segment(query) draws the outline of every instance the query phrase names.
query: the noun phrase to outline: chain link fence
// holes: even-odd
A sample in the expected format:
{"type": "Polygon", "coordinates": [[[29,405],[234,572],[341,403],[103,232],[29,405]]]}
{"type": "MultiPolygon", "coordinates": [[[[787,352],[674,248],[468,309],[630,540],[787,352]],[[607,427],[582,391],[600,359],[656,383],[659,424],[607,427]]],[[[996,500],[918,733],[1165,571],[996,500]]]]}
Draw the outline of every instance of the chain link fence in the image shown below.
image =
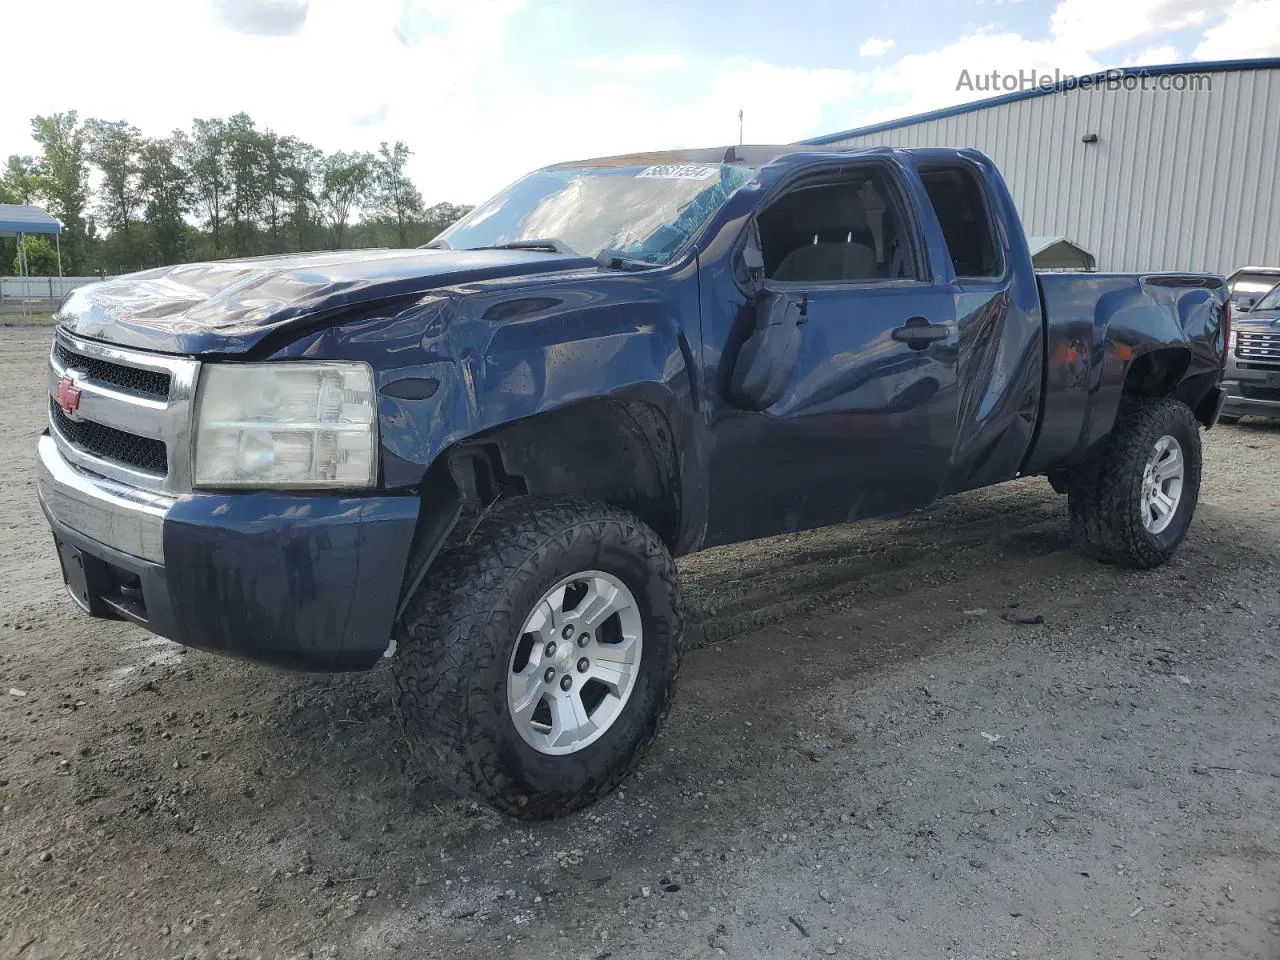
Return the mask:
{"type": "Polygon", "coordinates": [[[45,300],[60,301],[78,287],[97,282],[100,278],[92,277],[0,277],[0,301],[45,300]]]}

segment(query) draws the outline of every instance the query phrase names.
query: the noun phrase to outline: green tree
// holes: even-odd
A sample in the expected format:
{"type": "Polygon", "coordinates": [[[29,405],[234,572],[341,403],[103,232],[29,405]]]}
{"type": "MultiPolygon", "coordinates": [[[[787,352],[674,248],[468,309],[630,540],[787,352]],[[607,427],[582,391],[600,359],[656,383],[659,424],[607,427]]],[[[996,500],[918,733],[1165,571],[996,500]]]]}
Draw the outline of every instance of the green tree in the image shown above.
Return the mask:
{"type": "Polygon", "coordinates": [[[266,177],[271,151],[269,140],[273,135],[260,132],[247,114],[241,113],[230,118],[225,129],[226,152],[227,198],[226,209],[230,252],[236,257],[256,253],[257,229],[261,218],[267,191],[266,177]]]}
{"type": "Polygon", "coordinates": [[[183,254],[183,241],[187,231],[184,216],[191,208],[191,188],[186,171],[181,166],[181,159],[188,151],[188,139],[182,131],[174,131],[168,138],[146,140],[141,147],[139,158],[139,184],[152,254],[159,264],[179,263],[183,254]]]}
{"type": "MultiPolygon", "coordinates": [[[[0,174],[0,203],[21,204],[30,203],[34,197],[35,185],[34,159],[11,154],[0,174]]],[[[0,272],[11,262],[16,262],[16,238],[0,237],[0,272]]]]}
{"type": "Polygon", "coordinates": [[[282,234],[288,209],[291,186],[288,170],[293,158],[293,137],[278,137],[274,132],[268,131],[265,136],[265,167],[263,171],[263,188],[262,209],[263,223],[268,247],[275,253],[285,249],[282,234]]]}
{"type": "Polygon", "coordinates": [[[136,221],[141,199],[139,183],[142,136],[138,129],[124,121],[107,121],[89,118],[85,123],[89,159],[100,171],[102,178],[97,207],[100,216],[110,230],[126,230],[136,221]]]}
{"type": "Polygon", "coordinates": [[[212,254],[215,258],[223,255],[224,245],[224,222],[229,193],[227,162],[228,131],[226,121],[219,119],[195,119],[193,123],[192,134],[186,145],[185,162],[195,206],[210,234],[212,254]]]}
{"type": "Polygon", "coordinates": [[[28,276],[58,276],[58,256],[54,245],[44,236],[33,236],[29,235],[22,238],[21,248],[17,250],[13,262],[14,274],[21,274],[21,255],[25,250],[26,260],[26,268],[28,276]]]}
{"type": "Polygon", "coordinates": [[[445,229],[475,209],[473,205],[463,205],[446,202],[440,202],[427,209],[423,217],[424,233],[420,242],[425,243],[431,240],[445,229]]]}
{"type": "Polygon", "coordinates": [[[421,195],[407,175],[406,166],[412,151],[401,141],[397,141],[391,148],[384,141],[375,160],[372,199],[372,206],[376,214],[395,223],[398,247],[406,247],[410,245],[409,239],[411,226],[422,218],[424,204],[421,195]]]}
{"type": "MultiPolygon", "coordinates": [[[[248,115],[193,120],[190,132],[176,131],[167,137],[149,138],[125,120],[90,119],[81,124],[75,111],[34,117],[31,131],[41,150],[37,157],[10,156],[0,171],[0,202],[38,203],[63,222],[63,263],[69,274],[101,269],[115,270],[225,256],[351,246],[413,246],[427,241],[471,208],[446,202],[427,208],[406,170],[412,152],[404,142],[383,143],[377,153],[345,152],[329,156],[297,138],[258,128],[248,115]]],[[[14,240],[0,239],[0,269],[7,269],[17,248],[14,240]]],[[[32,259],[43,263],[44,250],[33,248],[32,259]]]]}
{"type": "Polygon", "coordinates": [[[0,175],[0,188],[8,197],[4,202],[20,204],[31,204],[36,201],[39,185],[38,167],[35,159],[29,156],[11,155],[7,160],[4,170],[0,175]]]}
{"type": "Polygon", "coordinates": [[[343,249],[348,224],[353,213],[368,199],[374,176],[374,159],[371,154],[354,152],[338,152],[325,159],[319,200],[323,217],[330,230],[332,249],[343,249]]]}
{"type": "Polygon", "coordinates": [[[38,164],[38,194],[46,201],[49,211],[63,223],[62,245],[63,261],[67,273],[74,275],[86,266],[88,241],[84,216],[89,194],[87,154],[84,130],[75,111],[34,117],[32,124],[32,138],[43,148],[38,164]]]}
{"type": "Polygon", "coordinates": [[[101,174],[101,184],[96,205],[100,223],[104,223],[110,232],[108,260],[132,268],[142,265],[147,257],[146,238],[138,220],[143,198],[140,184],[142,136],[138,129],[124,121],[109,121],[90,119],[85,122],[89,159],[101,174]]]}
{"type": "Polygon", "coordinates": [[[319,195],[325,167],[325,158],[320,150],[303,142],[295,142],[291,161],[287,169],[289,211],[287,215],[295,249],[299,251],[313,249],[323,244],[319,206],[319,195]]]}

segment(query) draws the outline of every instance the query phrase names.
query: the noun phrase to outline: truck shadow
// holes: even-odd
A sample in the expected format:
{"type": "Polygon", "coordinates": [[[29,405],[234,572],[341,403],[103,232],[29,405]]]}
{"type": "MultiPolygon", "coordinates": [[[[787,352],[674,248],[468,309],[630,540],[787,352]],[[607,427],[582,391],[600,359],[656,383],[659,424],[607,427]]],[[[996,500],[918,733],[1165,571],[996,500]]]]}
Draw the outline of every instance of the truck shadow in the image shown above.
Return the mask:
{"type": "MultiPolygon", "coordinates": [[[[904,518],[828,528],[706,551],[679,561],[690,619],[689,649],[730,646],[735,655],[750,656],[759,634],[783,623],[809,633],[826,620],[910,607],[913,611],[937,610],[937,622],[924,628],[940,643],[950,622],[970,608],[994,605],[994,613],[1011,604],[1032,611],[1040,600],[1057,602],[1055,578],[1086,578],[1108,588],[1170,578],[1182,583],[1192,573],[1203,590],[1228,584],[1233,567],[1270,550],[1265,536],[1244,531],[1225,539],[1211,529],[1235,520],[1211,504],[1205,505],[1183,552],[1162,571],[1133,571],[1107,567],[1073,552],[1064,501],[1039,478],[950,498],[904,518]],[[1002,593],[996,600],[988,596],[994,586],[1002,593]],[[1234,559],[1224,563],[1224,546],[1234,559]]],[[[393,685],[388,664],[367,674],[326,677],[279,675],[281,708],[267,729],[286,738],[296,759],[318,770],[349,763],[362,783],[387,783],[387,796],[437,809],[457,809],[457,799],[409,761],[401,745],[401,733],[392,707],[393,685]],[[407,773],[417,784],[407,794],[402,786],[407,773]]],[[[901,652],[890,630],[865,639],[849,667],[861,674],[896,660],[901,652]]],[[[847,642],[828,651],[830,657],[852,650],[847,642]]]]}
{"type": "MultiPolygon", "coordinates": [[[[209,674],[200,687],[217,689],[222,703],[258,703],[262,717],[256,727],[243,733],[224,763],[235,767],[213,791],[188,799],[212,820],[227,822],[225,811],[241,809],[232,820],[247,828],[275,820],[258,807],[293,811],[297,851],[281,851],[280,870],[306,845],[311,852],[327,847],[385,867],[386,858],[402,856],[410,823],[415,842],[436,843],[444,836],[509,822],[447,790],[408,758],[393,707],[389,664],[365,674],[312,676],[250,668],[194,653],[200,672],[209,674]]],[[[732,644],[734,655],[749,659],[760,651],[755,635],[783,621],[808,632],[817,621],[873,606],[898,604],[905,594],[957,589],[978,568],[1013,569],[1035,556],[1064,551],[1068,546],[1064,503],[1041,482],[1028,482],[1024,490],[1006,488],[958,497],[899,520],[840,526],[704,552],[680,561],[693,621],[688,678],[696,672],[697,646],[732,644]]],[[[848,661],[848,668],[866,672],[897,658],[891,642],[879,657],[872,642],[848,661]]],[[[700,696],[697,679],[685,679],[683,698],[700,696]]],[[[353,876],[366,867],[352,863],[353,876]]],[[[767,713],[782,705],[760,706],[767,713]]]]}

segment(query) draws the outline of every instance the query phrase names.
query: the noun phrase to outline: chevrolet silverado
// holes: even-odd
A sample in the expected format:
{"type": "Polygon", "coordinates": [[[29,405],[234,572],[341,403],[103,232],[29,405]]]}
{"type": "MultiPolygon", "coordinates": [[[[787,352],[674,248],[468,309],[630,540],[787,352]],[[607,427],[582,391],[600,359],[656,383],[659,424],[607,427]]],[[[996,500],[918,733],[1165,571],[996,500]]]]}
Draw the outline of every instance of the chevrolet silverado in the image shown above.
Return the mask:
{"type": "Polygon", "coordinates": [[[368,668],[389,657],[409,745],[442,775],[512,815],[542,819],[581,807],[619,784],[653,738],[672,699],[686,631],[675,556],[717,545],[913,510],[941,497],[1029,475],[1044,475],[1066,499],[1079,546],[1105,561],[1148,568],[1170,558],[1189,528],[1201,481],[1201,438],[1220,414],[1230,318],[1225,280],[1204,274],[1035,274],[1010,193],[993,164],[977,151],[736,147],[625,156],[553,165],[521,179],[421,249],[327,252],[165,267],[78,289],[60,309],[49,364],[49,424],[38,445],[38,488],[71,598],[92,616],[126,619],[182,644],[293,668],[328,671],[368,668]]]}

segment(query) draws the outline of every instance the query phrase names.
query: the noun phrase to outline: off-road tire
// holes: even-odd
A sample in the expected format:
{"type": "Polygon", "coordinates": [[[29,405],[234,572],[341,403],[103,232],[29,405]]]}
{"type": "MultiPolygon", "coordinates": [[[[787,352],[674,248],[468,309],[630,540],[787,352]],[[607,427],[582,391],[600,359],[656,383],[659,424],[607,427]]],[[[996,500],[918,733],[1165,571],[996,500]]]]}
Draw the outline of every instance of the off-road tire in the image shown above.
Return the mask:
{"type": "Polygon", "coordinates": [[[629,512],[601,503],[521,497],[503,501],[486,516],[472,534],[436,560],[397,626],[394,670],[398,711],[414,758],[439,777],[508,814],[525,819],[545,819],[570,813],[610,792],[630,773],[656,734],[673,698],[684,641],[682,601],[674,562],[658,535],[629,512]],[[643,641],[638,677],[624,708],[603,736],[574,754],[548,755],[531,748],[517,732],[507,706],[506,686],[511,654],[524,621],[544,593],[562,579],[585,570],[602,570],[622,580],[634,595],[642,617],[643,641]]]}
{"type": "Polygon", "coordinates": [[[1197,422],[1189,406],[1171,398],[1141,399],[1126,399],[1112,431],[1098,452],[1070,474],[1068,485],[1070,520],[1075,542],[1082,551],[1103,561],[1139,568],[1151,568],[1166,562],[1176,551],[1188,529],[1198,501],[1202,463],[1201,441],[1197,422]],[[1172,522],[1157,535],[1147,530],[1141,518],[1141,496],[1144,470],[1157,440],[1167,434],[1177,439],[1186,461],[1182,492],[1172,522]]]}

